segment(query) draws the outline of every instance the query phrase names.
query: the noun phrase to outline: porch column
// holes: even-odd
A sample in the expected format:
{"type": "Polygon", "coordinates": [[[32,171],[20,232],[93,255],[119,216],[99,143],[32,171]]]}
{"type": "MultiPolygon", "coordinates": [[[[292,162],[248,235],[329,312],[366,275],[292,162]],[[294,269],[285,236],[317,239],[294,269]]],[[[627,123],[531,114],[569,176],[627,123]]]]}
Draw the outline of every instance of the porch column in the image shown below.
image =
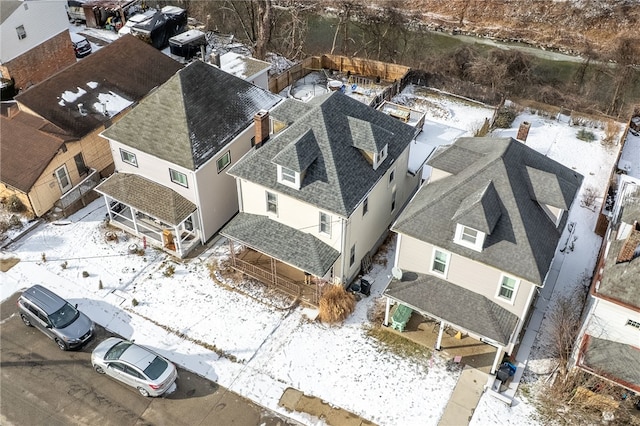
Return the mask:
{"type": "Polygon", "coordinates": [[[180,257],[182,257],[182,250],[181,237],[180,232],[178,226],[174,226],[173,229],[175,236],[174,242],[176,250],[180,257]]]}
{"type": "Polygon", "coordinates": [[[495,358],[491,369],[490,374],[496,374],[496,372],[501,361],[504,355],[504,349],[501,347],[497,347],[497,350],[495,358]]]}
{"type": "Polygon", "coordinates": [[[440,325],[438,336],[435,347],[435,350],[440,351],[441,349],[441,342],[444,331],[445,326],[445,322],[441,320],[440,325]]]}
{"type": "Polygon", "coordinates": [[[230,250],[232,266],[235,267],[236,267],[236,256],[234,248],[234,244],[232,240],[230,239],[228,239],[229,249],[230,250]]]}
{"type": "Polygon", "coordinates": [[[272,283],[275,284],[277,283],[276,273],[276,262],[275,258],[271,257],[270,259],[272,276],[272,283]]]}
{"type": "Polygon", "coordinates": [[[113,217],[112,212],[110,208],[110,203],[107,197],[105,195],[104,198],[107,209],[107,212],[109,217],[109,221],[113,221],[113,217]]]}
{"type": "Polygon", "coordinates": [[[390,298],[387,297],[386,299],[386,303],[385,314],[383,325],[388,327],[391,302],[390,298]]]}
{"type": "MultiPolygon", "coordinates": [[[[136,232],[136,234],[143,234],[138,228],[137,220],[136,219],[136,215],[137,211],[131,206],[129,206],[131,213],[133,225],[136,232]]],[[[162,242],[162,237],[161,240],[162,242]]]]}

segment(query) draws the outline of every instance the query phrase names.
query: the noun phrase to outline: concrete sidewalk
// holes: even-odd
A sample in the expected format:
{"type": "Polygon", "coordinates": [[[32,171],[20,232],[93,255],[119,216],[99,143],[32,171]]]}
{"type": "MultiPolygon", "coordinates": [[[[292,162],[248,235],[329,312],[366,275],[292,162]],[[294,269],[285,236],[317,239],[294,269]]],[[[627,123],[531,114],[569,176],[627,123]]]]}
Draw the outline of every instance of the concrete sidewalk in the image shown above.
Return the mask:
{"type": "Polygon", "coordinates": [[[472,417],[476,407],[484,390],[488,375],[472,367],[465,366],[462,371],[455,387],[447,404],[438,424],[440,426],[455,426],[468,425],[472,417]]]}
{"type": "Polygon", "coordinates": [[[332,406],[326,402],[316,397],[308,396],[296,389],[288,387],[284,392],[278,404],[280,406],[285,408],[290,411],[294,411],[303,412],[323,420],[330,426],[375,426],[375,424],[341,408],[332,406]]]}

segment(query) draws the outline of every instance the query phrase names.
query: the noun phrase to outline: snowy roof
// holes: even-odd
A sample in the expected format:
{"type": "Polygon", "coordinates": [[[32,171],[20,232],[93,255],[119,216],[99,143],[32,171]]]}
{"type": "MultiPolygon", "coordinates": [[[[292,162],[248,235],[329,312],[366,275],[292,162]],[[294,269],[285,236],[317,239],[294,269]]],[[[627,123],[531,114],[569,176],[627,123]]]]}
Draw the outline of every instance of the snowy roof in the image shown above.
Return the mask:
{"type": "Polygon", "coordinates": [[[239,54],[232,52],[228,52],[220,56],[220,68],[225,71],[231,74],[248,81],[253,80],[256,76],[262,72],[267,72],[271,67],[270,63],[253,58],[252,57],[239,54]]]}
{"type": "Polygon", "coordinates": [[[257,112],[270,109],[281,101],[280,97],[201,61],[194,61],[181,70],[164,84],[148,96],[119,121],[103,132],[104,136],[144,152],[191,170],[196,170],[214,156],[237,136],[251,125],[257,112]]]}
{"type": "Polygon", "coordinates": [[[538,285],[542,285],[550,265],[564,225],[557,227],[535,200],[563,209],[570,207],[583,179],[581,175],[521,143],[509,138],[460,138],[451,146],[436,153],[428,163],[432,167],[446,171],[453,175],[422,186],[414,198],[400,215],[392,228],[396,232],[409,235],[522,278],[538,285]],[[456,223],[467,223],[489,232],[481,252],[453,243],[456,223]],[[484,191],[491,186],[491,192],[484,191]],[[472,205],[478,206],[469,210],[472,205]]]}
{"type": "Polygon", "coordinates": [[[81,138],[99,128],[110,124],[113,117],[142,98],[154,88],[163,83],[183,66],[151,46],[130,35],[125,35],[117,40],[15,97],[18,102],[75,137],[81,138]]]}

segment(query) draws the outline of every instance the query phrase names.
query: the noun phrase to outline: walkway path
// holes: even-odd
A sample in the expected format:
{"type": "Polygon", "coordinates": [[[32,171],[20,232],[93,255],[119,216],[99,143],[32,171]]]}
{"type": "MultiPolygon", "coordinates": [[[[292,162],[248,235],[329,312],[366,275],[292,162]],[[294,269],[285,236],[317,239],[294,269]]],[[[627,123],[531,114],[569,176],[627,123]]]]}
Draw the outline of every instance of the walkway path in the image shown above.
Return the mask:
{"type": "Polygon", "coordinates": [[[438,424],[440,426],[455,426],[468,425],[482,394],[487,378],[487,374],[469,366],[465,366],[460,376],[442,416],[438,424]]]}

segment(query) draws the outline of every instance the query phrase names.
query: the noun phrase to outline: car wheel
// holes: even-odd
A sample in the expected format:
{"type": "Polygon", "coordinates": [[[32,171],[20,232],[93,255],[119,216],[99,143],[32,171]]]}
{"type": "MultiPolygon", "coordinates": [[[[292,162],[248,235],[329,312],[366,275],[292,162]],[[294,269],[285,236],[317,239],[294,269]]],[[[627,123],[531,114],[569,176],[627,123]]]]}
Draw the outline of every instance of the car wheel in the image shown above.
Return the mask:
{"type": "Polygon", "coordinates": [[[139,387],[137,388],[140,394],[145,397],[149,397],[150,396],[149,392],[145,389],[141,387],[139,387]]]}
{"type": "Polygon", "coordinates": [[[101,366],[97,365],[95,365],[94,368],[95,371],[100,374],[105,374],[105,372],[101,366]]]}
{"type": "Polygon", "coordinates": [[[55,341],[58,346],[61,350],[66,351],[67,349],[66,345],[65,344],[62,340],[58,339],[55,339],[55,341]]]}
{"type": "Polygon", "coordinates": [[[32,325],[30,321],[26,316],[27,315],[22,314],[20,315],[23,322],[26,326],[32,327],[32,325]]]}

